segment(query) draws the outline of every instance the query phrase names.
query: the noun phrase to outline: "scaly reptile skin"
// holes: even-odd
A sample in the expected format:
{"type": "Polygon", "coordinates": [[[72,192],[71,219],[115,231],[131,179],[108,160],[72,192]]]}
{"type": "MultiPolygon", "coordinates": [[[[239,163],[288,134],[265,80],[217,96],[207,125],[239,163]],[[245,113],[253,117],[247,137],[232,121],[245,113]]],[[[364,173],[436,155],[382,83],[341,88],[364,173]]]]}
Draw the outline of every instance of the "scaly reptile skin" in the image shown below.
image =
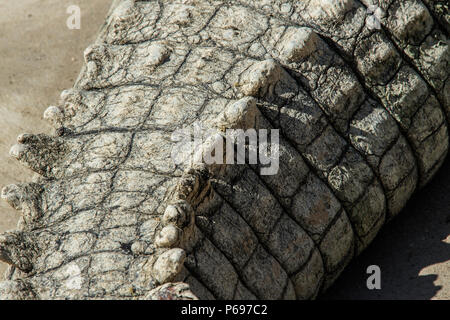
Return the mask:
{"type": "Polygon", "coordinates": [[[54,135],[21,135],[10,154],[38,173],[33,183],[5,187],[1,196],[23,213],[17,230],[0,236],[0,259],[11,265],[0,287],[0,297],[8,299],[249,299],[312,299],[329,287],[353,257],[359,254],[374,238],[385,222],[399,213],[413,193],[430,180],[445,159],[448,148],[449,85],[448,8],[446,1],[418,0],[313,0],[217,1],[213,0],[147,1],[116,0],[96,42],[85,51],[86,63],[73,89],[62,92],[60,105],[48,109],[44,115],[56,128],[54,135]],[[276,175],[260,175],[259,165],[175,165],[171,157],[173,131],[197,123],[215,129],[220,119],[222,128],[280,128],[280,169],[276,175]]]}

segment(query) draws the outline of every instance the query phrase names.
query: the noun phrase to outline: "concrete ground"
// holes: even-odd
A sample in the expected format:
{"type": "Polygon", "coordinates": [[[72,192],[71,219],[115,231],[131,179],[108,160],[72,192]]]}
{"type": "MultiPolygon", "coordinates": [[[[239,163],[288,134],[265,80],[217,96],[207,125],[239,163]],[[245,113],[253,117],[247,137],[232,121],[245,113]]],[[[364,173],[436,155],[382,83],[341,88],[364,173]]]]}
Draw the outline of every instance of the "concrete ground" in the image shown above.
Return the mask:
{"type": "MultiPolygon", "coordinates": [[[[111,0],[22,0],[0,2],[0,84],[0,185],[30,181],[31,173],[9,158],[8,153],[18,134],[25,132],[49,132],[49,128],[42,118],[42,113],[49,105],[56,104],[61,91],[72,86],[83,63],[83,51],[95,38],[109,8],[111,0]],[[81,6],[81,30],[69,30],[66,25],[67,17],[66,8],[73,4],[81,6]]],[[[424,189],[419,192],[401,214],[382,230],[372,245],[346,269],[337,282],[321,299],[450,299],[450,162],[448,160],[435,179],[424,189]],[[381,290],[370,291],[366,287],[366,270],[369,265],[378,265],[381,269],[381,290]]],[[[15,228],[18,213],[0,200],[0,232],[15,228]]],[[[0,263],[0,275],[6,267],[0,263]]]]}

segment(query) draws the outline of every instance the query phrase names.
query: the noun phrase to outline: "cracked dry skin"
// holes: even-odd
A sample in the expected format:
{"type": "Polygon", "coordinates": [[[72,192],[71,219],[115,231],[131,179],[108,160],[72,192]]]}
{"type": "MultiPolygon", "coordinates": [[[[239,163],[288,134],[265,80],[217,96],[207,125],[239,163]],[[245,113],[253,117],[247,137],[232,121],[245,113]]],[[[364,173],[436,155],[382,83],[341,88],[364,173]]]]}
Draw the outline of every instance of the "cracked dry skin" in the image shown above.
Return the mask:
{"type": "MultiPolygon", "coordinates": [[[[49,108],[43,116],[56,126],[54,135],[21,135],[10,154],[38,173],[31,184],[5,186],[1,196],[23,214],[17,230],[0,236],[0,259],[10,264],[5,281],[0,283],[0,297],[13,299],[312,299],[329,287],[353,257],[366,248],[386,221],[398,214],[413,193],[430,180],[445,159],[448,148],[449,87],[448,8],[445,1],[384,1],[322,0],[298,1],[212,1],[198,0],[170,1],[116,1],[96,42],[85,51],[86,63],[73,89],[62,92],[60,104],[49,108]],[[280,167],[277,175],[260,175],[260,165],[176,165],[171,158],[173,131],[197,123],[207,128],[280,129],[280,167]],[[381,22],[379,28],[373,28],[373,11],[381,22]]],[[[201,154],[211,149],[215,137],[197,149],[201,154]]]]}

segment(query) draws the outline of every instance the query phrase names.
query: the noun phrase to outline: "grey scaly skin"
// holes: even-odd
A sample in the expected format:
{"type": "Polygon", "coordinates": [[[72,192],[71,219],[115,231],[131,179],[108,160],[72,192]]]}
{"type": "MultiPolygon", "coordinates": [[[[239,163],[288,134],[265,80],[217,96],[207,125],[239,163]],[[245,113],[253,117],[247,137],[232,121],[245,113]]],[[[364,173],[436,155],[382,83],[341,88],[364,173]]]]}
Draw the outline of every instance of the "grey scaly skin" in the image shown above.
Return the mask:
{"type": "MultiPolygon", "coordinates": [[[[11,265],[0,287],[0,297],[11,299],[312,299],[329,287],[353,257],[357,256],[374,238],[384,223],[399,213],[413,193],[429,181],[445,159],[448,148],[449,87],[447,82],[449,57],[448,43],[449,17],[445,1],[387,1],[321,0],[299,1],[212,1],[198,0],[172,1],[116,1],[96,42],[85,51],[85,64],[74,88],[63,92],[58,106],[50,107],[43,116],[56,126],[54,135],[21,135],[10,154],[38,173],[33,183],[5,187],[1,196],[23,214],[17,230],[0,236],[0,259],[11,265]],[[275,175],[260,175],[259,165],[175,165],[171,157],[173,131],[200,122],[205,128],[280,129],[280,171],[275,175]],[[369,5],[378,5],[379,29],[370,24],[369,5]]],[[[200,153],[212,146],[210,140],[198,148],[200,153]]]]}

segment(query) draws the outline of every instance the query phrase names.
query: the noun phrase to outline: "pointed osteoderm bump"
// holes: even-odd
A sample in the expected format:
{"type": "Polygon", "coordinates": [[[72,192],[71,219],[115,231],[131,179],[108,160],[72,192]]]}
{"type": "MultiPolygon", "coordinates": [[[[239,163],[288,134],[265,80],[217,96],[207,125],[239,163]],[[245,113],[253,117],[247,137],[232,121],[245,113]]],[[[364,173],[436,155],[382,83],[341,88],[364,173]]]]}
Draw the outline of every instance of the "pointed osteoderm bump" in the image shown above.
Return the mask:
{"type": "Polygon", "coordinates": [[[25,223],[29,223],[37,219],[41,216],[42,211],[41,204],[41,194],[43,190],[42,185],[34,183],[30,183],[28,184],[21,184],[17,185],[15,184],[9,185],[3,188],[1,194],[2,199],[9,203],[14,209],[22,211],[25,223]]]}
{"type": "Polygon", "coordinates": [[[280,56],[283,61],[287,63],[298,62],[310,55],[317,50],[317,45],[321,40],[317,34],[311,29],[306,27],[289,27],[280,44],[280,56]]]}
{"type": "Polygon", "coordinates": [[[60,127],[63,120],[64,115],[62,111],[59,107],[55,106],[49,106],[45,111],[43,115],[44,119],[46,120],[55,127],[60,127]]]}
{"type": "Polygon", "coordinates": [[[258,109],[256,105],[256,99],[252,97],[245,97],[241,99],[234,102],[227,106],[223,112],[219,115],[216,121],[216,125],[219,129],[223,130],[228,129],[241,129],[246,130],[250,128],[256,128],[258,118],[260,114],[258,109]]]}
{"type": "Polygon", "coordinates": [[[30,272],[33,268],[31,256],[32,256],[33,251],[30,244],[28,242],[22,232],[17,231],[15,232],[7,232],[0,235],[0,260],[17,268],[25,272],[30,272]]]}
{"type": "Polygon", "coordinates": [[[242,74],[240,79],[239,86],[241,93],[245,96],[259,96],[272,95],[275,84],[280,80],[282,71],[282,67],[278,63],[272,59],[268,59],[260,62],[256,62],[246,71],[242,74]]]}
{"type": "Polygon", "coordinates": [[[63,149],[61,141],[57,138],[55,138],[42,134],[36,135],[32,134],[22,134],[17,138],[18,144],[12,146],[10,150],[10,155],[29,168],[38,173],[44,176],[50,176],[53,165],[58,159],[63,149]]]}
{"type": "Polygon", "coordinates": [[[153,267],[153,274],[156,280],[161,284],[168,282],[174,279],[182,269],[186,256],[186,252],[180,248],[175,248],[167,251],[160,255],[156,261],[153,267]]]}

